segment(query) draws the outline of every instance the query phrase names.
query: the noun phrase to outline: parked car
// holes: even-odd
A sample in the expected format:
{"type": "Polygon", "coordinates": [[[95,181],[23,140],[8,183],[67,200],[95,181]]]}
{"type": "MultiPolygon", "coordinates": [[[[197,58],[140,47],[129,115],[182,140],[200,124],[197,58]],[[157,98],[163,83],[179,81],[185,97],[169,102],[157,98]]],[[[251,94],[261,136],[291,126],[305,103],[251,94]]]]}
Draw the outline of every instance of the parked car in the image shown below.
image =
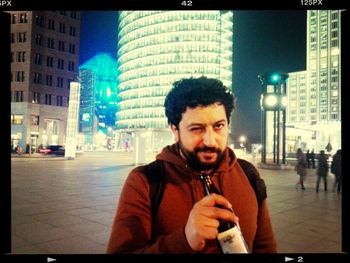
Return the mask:
{"type": "Polygon", "coordinates": [[[50,145],[39,149],[39,152],[45,154],[55,155],[64,156],[65,154],[65,147],[61,145],[50,145]]]}

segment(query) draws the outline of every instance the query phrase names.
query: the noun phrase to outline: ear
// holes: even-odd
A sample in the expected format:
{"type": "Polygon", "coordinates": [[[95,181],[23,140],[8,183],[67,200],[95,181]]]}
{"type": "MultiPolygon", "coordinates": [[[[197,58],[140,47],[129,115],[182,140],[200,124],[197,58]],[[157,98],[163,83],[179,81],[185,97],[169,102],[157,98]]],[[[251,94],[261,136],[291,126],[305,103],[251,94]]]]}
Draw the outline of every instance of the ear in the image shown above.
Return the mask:
{"type": "Polygon", "coordinates": [[[175,142],[177,143],[179,140],[179,132],[175,125],[171,124],[169,126],[173,134],[175,142]]]}

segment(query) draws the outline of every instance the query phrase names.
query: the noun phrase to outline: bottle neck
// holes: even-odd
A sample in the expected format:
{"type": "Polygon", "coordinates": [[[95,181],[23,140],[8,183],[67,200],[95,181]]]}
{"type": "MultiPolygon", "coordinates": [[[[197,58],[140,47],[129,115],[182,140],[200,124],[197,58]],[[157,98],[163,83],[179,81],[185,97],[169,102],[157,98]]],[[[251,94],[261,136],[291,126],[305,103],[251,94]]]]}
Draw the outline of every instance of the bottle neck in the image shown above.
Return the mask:
{"type": "Polygon", "coordinates": [[[209,173],[205,172],[201,172],[200,175],[201,182],[202,182],[205,195],[210,195],[212,193],[221,194],[219,190],[216,188],[211,179],[211,177],[209,173]]]}

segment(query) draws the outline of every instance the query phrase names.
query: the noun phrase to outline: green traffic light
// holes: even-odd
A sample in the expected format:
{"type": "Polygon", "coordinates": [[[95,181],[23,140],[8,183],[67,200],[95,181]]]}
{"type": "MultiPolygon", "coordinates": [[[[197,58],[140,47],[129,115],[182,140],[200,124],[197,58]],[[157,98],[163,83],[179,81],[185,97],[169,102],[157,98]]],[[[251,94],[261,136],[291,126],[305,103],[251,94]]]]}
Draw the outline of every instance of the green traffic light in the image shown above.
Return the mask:
{"type": "Polygon", "coordinates": [[[273,74],[271,78],[272,78],[272,81],[276,82],[280,80],[280,78],[281,78],[279,74],[273,74]]]}

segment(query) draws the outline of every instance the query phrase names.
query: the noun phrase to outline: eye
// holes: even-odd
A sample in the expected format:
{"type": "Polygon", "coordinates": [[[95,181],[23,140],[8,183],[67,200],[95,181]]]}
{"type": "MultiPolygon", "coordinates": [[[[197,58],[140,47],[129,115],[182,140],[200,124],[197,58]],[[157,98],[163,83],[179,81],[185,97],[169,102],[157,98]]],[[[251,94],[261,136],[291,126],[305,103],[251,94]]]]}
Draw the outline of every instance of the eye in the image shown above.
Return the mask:
{"type": "Polygon", "coordinates": [[[192,132],[198,132],[202,130],[202,128],[200,127],[191,127],[189,130],[192,132]]]}
{"type": "Polygon", "coordinates": [[[217,129],[221,129],[226,125],[223,123],[219,123],[215,125],[214,128],[217,129]]]}

